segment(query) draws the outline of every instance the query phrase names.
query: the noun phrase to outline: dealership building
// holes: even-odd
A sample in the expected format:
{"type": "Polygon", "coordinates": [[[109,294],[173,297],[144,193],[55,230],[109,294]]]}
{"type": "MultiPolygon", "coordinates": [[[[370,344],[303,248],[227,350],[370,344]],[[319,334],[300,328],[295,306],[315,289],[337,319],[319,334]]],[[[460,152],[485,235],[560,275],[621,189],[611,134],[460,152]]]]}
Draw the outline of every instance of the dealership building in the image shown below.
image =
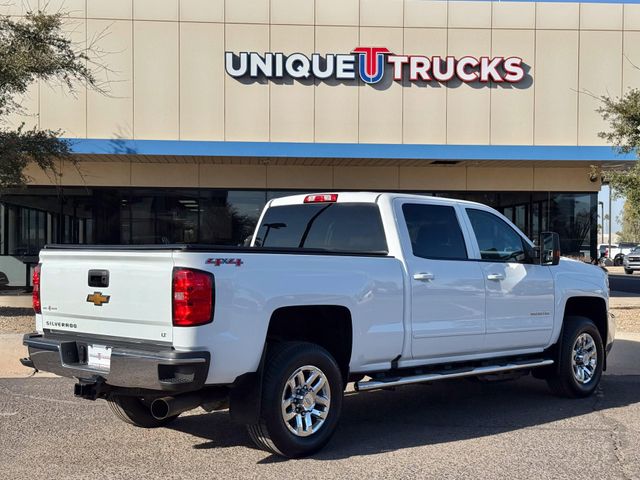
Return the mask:
{"type": "MultiPolygon", "coordinates": [[[[640,82],[640,1],[601,2],[385,0],[40,0],[47,9],[68,11],[67,31],[77,48],[88,48],[97,65],[92,67],[106,94],[78,85],[72,95],[61,85],[36,83],[21,101],[26,111],[11,118],[11,124],[63,130],[78,162],[59,162],[60,177],[49,177],[31,167],[29,187],[4,191],[0,197],[0,285],[24,286],[31,266],[45,243],[122,244],[175,243],[240,244],[249,236],[267,200],[297,192],[358,190],[407,192],[481,201],[499,210],[531,237],[546,229],[560,233],[563,253],[595,257],[600,176],[593,171],[628,164],[635,158],[616,154],[597,134],[608,128],[597,111],[600,95],[618,96],[640,82]]],[[[39,1],[13,0],[16,4],[0,6],[4,14],[19,16],[39,1]]]]}

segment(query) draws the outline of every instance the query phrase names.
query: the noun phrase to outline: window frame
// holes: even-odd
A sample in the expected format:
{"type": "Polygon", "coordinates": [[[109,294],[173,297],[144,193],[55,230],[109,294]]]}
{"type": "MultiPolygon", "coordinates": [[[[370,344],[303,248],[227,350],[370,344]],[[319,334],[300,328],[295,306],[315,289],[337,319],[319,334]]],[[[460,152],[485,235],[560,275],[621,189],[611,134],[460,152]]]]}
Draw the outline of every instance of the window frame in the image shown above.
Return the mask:
{"type": "Polygon", "coordinates": [[[528,238],[509,220],[497,211],[493,211],[476,205],[470,206],[466,205],[462,207],[470,239],[474,246],[474,260],[486,263],[513,263],[526,265],[531,264],[535,264],[532,254],[533,248],[532,244],[528,238]],[[508,228],[512,230],[520,239],[525,257],[521,262],[514,259],[509,260],[493,259],[483,259],[482,254],[475,231],[468,212],[470,210],[476,210],[491,215],[504,224],[508,228]]]}

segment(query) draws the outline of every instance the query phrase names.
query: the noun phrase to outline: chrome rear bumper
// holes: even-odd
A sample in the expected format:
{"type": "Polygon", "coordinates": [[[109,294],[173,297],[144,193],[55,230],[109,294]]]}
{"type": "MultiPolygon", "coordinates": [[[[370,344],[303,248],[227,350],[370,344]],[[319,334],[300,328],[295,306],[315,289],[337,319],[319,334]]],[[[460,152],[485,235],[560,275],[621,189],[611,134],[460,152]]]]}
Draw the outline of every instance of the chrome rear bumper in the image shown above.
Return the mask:
{"type": "Polygon", "coordinates": [[[86,349],[88,344],[98,343],[104,345],[105,341],[95,342],[91,339],[76,336],[67,338],[51,337],[37,333],[24,335],[23,344],[28,347],[29,357],[21,360],[23,364],[44,371],[67,377],[73,377],[86,381],[102,381],[108,385],[116,387],[135,388],[175,392],[186,392],[200,389],[204,384],[208,373],[210,362],[210,353],[206,351],[178,352],[169,347],[146,347],[142,348],[138,345],[124,345],[121,341],[112,346],[110,367],[108,370],[88,366],[86,359],[86,349]]]}

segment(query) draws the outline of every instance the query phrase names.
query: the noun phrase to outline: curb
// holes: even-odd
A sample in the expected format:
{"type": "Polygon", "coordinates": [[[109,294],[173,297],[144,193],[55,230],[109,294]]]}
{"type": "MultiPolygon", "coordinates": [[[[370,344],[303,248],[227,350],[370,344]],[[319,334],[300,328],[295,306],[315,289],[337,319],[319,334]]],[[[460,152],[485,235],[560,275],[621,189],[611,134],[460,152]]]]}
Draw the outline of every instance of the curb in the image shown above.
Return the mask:
{"type": "MultiPolygon", "coordinates": [[[[630,296],[626,295],[624,296],[617,296],[609,298],[609,307],[612,309],[627,309],[640,308],[640,296],[630,296]]],[[[610,292],[613,294],[614,292],[610,292]]]]}
{"type": "Polygon", "coordinates": [[[20,295],[0,295],[0,307],[26,308],[32,309],[32,299],[31,295],[22,294],[20,295]]]}

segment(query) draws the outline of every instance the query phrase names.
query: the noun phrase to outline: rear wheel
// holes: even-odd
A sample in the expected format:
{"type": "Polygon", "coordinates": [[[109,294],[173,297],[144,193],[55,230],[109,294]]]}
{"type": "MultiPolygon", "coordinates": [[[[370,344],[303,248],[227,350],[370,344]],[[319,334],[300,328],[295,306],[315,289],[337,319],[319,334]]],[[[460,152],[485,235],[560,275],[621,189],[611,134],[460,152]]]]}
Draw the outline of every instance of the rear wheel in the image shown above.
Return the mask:
{"type": "Polygon", "coordinates": [[[166,426],[180,415],[173,416],[160,420],[153,417],[150,410],[150,402],[145,401],[145,399],[141,397],[114,395],[110,395],[107,400],[109,406],[112,412],[121,420],[132,425],[144,428],[156,428],[166,426]]]}
{"type": "Polygon", "coordinates": [[[309,455],[321,449],[330,439],[336,428],[342,407],[343,389],[342,375],[334,358],[323,348],[315,344],[299,342],[287,342],[271,347],[264,376],[261,415],[258,424],[248,425],[249,435],[257,446],[278,455],[294,458],[309,455]]]}
{"type": "Polygon", "coordinates": [[[550,387],[559,396],[574,398],[585,397],[591,395],[598,385],[601,378],[604,359],[604,350],[600,333],[592,320],[584,317],[569,317],[565,321],[560,348],[560,355],[557,368],[547,380],[550,387]]]}
{"type": "Polygon", "coordinates": [[[623,257],[619,256],[616,256],[614,259],[614,266],[621,266],[623,263],[623,257]]]}

